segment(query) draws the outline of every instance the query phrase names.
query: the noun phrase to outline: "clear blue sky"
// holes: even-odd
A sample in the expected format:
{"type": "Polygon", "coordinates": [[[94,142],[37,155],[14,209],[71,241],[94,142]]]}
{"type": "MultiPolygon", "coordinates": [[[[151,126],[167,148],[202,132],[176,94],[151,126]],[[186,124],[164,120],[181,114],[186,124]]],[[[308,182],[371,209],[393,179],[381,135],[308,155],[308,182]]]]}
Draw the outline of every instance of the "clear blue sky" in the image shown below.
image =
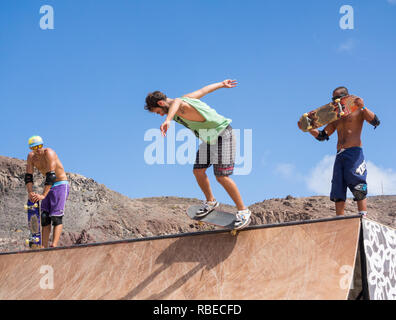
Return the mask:
{"type": "MultiPolygon", "coordinates": [[[[57,152],[67,171],[79,173],[133,198],[166,195],[201,198],[190,165],[147,165],[144,160],[144,150],[150,143],[143,140],[146,130],[159,127],[163,119],[144,110],[144,100],[148,91],[161,90],[171,97],[177,97],[211,83],[229,78],[238,80],[239,86],[233,89],[223,89],[202,99],[225,116],[233,119],[233,128],[253,130],[253,168],[250,174],[234,177],[247,204],[285,195],[305,196],[321,193],[307,187],[312,171],[327,155],[334,155],[336,147],[336,134],[327,142],[320,143],[298,130],[296,123],[302,113],[328,102],[333,88],[343,85],[364,99],[367,106],[377,113],[383,124],[376,130],[366,123],[362,137],[366,157],[388,180],[387,193],[396,193],[395,103],[396,81],[396,1],[388,0],[330,1],[276,1],[184,0],[154,1],[122,0],[69,1],[3,0],[0,5],[0,155],[25,159],[28,153],[27,138],[34,134],[42,135],[47,145],[57,152]],[[354,30],[342,30],[339,25],[340,7],[349,3],[354,9],[354,30]],[[54,7],[54,30],[41,30],[38,24],[42,15],[39,11],[44,4],[54,7]]],[[[211,169],[209,174],[217,199],[230,203],[226,193],[217,184],[211,169]]]]}

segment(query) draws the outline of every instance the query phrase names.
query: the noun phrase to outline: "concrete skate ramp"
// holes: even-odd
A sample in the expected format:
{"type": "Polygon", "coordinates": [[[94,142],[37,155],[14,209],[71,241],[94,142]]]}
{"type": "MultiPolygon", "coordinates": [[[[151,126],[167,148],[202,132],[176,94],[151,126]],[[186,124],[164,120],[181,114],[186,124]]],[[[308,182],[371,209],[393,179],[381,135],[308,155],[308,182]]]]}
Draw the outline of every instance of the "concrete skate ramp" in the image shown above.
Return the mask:
{"type": "Polygon", "coordinates": [[[360,218],[353,217],[348,219],[338,219],[273,226],[264,226],[247,228],[234,237],[229,232],[219,231],[195,233],[177,236],[172,236],[45,250],[0,254],[0,299],[347,299],[351,278],[345,270],[353,270],[358,245],[360,218]]]}

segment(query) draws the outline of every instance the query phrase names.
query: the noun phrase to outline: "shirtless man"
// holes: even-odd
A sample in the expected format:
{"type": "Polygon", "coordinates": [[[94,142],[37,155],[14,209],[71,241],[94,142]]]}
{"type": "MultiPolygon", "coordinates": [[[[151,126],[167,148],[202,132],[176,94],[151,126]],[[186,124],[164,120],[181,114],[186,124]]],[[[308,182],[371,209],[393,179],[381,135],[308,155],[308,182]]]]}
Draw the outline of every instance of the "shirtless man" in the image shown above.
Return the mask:
{"type": "Polygon", "coordinates": [[[187,94],[182,97],[173,99],[167,97],[164,93],[157,91],[150,93],[146,98],[146,104],[145,109],[162,116],[167,116],[160,128],[164,137],[172,120],[176,121],[194,132],[196,136],[204,142],[200,144],[199,149],[197,153],[193,171],[198,184],[205,196],[206,200],[196,214],[199,218],[208,214],[216,208],[219,204],[214,198],[206,172],[209,167],[213,165],[216,180],[222,185],[234,202],[238,210],[236,215],[237,221],[235,225],[237,229],[247,226],[250,221],[250,211],[244,204],[238,189],[235,183],[230,176],[233,172],[234,168],[235,152],[235,139],[230,124],[232,120],[224,117],[220,115],[213,109],[199,99],[208,94],[221,88],[233,88],[237,84],[235,80],[224,80],[224,81],[206,86],[194,92],[187,94]]]}
{"type": "MultiPolygon", "coordinates": [[[[359,214],[363,215],[367,214],[366,200],[367,190],[367,184],[366,179],[367,175],[367,171],[362,148],[361,135],[364,119],[376,128],[380,123],[378,117],[364,105],[362,98],[358,98],[354,101],[360,109],[347,116],[329,124],[321,131],[314,129],[309,132],[319,141],[329,140],[329,136],[336,130],[338,135],[337,154],[333,170],[332,187],[331,189],[330,200],[335,202],[336,210],[336,215],[344,215],[347,187],[349,188],[353,195],[358,207],[359,214]]],[[[344,96],[349,94],[347,88],[343,87],[338,87],[333,92],[333,101],[344,96]]]]}
{"type": "Polygon", "coordinates": [[[54,150],[47,148],[43,148],[43,139],[38,136],[34,136],[29,139],[29,147],[32,151],[28,154],[25,179],[29,200],[35,203],[42,200],[41,207],[42,213],[41,218],[43,247],[47,249],[51,230],[51,221],[54,228],[53,233],[53,239],[51,247],[57,247],[62,230],[62,220],[64,213],[65,205],[69,192],[69,186],[63,166],[54,150]],[[42,194],[33,192],[33,176],[34,168],[36,168],[46,177],[44,190],[42,194]]]}

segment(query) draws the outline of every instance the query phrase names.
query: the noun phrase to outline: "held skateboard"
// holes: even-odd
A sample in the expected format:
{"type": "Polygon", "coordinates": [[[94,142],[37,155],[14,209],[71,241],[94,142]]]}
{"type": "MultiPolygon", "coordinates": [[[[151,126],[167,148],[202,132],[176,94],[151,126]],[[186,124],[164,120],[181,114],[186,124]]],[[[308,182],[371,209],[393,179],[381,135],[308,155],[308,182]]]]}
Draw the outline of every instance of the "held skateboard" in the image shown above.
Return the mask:
{"type": "Polygon", "coordinates": [[[242,229],[235,229],[236,216],[233,214],[215,209],[204,217],[196,217],[196,213],[198,209],[202,207],[202,205],[192,205],[187,210],[187,215],[192,219],[198,222],[199,225],[206,223],[221,227],[230,230],[232,235],[236,235],[238,231],[242,229]]]}
{"type": "Polygon", "coordinates": [[[25,241],[28,246],[33,249],[41,248],[42,244],[41,225],[41,208],[40,203],[34,203],[29,200],[25,206],[25,210],[27,213],[28,223],[28,227],[30,231],[29,239],[25,241]]]}
{"type": "Polygon", "coordinates": [[[327,104],[309,112],[300,117],[298,125],[301,130],[305,132],[321,127],[327,124],[346,116],[361,108],[356,105],[355,100],[360,98],[356,96],[352,95],[347,95],[327,104]]]}

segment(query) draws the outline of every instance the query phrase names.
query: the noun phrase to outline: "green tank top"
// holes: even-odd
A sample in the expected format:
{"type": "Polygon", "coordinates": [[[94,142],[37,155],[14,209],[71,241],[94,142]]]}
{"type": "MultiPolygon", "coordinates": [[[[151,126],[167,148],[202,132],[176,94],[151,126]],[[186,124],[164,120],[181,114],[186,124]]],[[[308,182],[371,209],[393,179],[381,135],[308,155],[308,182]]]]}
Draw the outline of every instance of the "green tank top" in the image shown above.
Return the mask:
{"type": "Polygon", "coordinates": [[[214,109],[210,107],[205,103],[198,99],[190,98],[186,97],[182,97],[178,98],[195,108],[206,120],[202,122],[192,121],[183,118],[177,115],[175,115],[173,120],[183,125],[194,132],[196,136],[204,142],[210,144],[216,144],[218,137],[221,133],[232,121],[232,120],[224,117],[218,114],[214,109]]]}

